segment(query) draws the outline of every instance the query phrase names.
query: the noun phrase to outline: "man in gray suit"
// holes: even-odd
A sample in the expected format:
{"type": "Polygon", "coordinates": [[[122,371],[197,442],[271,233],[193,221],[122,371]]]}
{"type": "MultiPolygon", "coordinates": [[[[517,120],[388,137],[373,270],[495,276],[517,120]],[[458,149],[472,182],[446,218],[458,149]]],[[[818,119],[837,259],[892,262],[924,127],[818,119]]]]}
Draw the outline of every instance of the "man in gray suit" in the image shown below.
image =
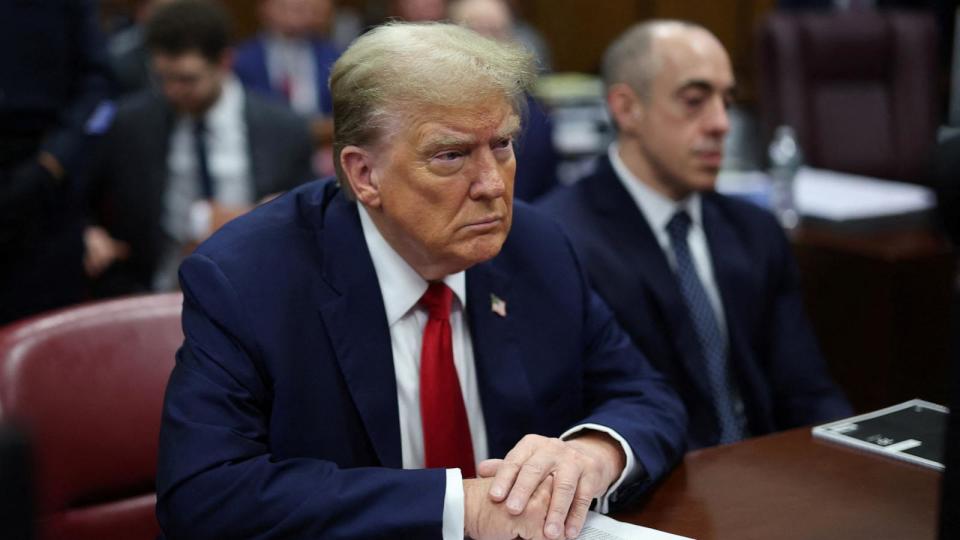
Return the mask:
{"type": "Polygon", "coordinates": [[[207,0],[176,0],[157,9],[146,28],[146,39],[160,91],[147,91],[121,103],[96,168],[91,199],[95,224],[86,229],[85,270],[94,279],[93,292],[102,296],[148,290],[168,290],[176,287],[176,270],[183,257],[223,223],[243,213],[263,199],[311,179],[311,146],[307,124],[288,109],[246,93],[232,74],[228,16],[219,5],[207,0]]]}

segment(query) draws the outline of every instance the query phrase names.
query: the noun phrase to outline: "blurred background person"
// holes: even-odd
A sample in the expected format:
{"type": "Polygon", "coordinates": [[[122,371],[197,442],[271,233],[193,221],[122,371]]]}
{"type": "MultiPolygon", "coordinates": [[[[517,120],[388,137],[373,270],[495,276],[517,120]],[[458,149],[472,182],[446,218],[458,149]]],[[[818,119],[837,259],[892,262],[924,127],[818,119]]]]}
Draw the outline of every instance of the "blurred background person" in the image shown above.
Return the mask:
{"type": "Polygon", "coordinates": [[[98,29],[94,3],[88,0],[39,0],[28,2],[0,2],[0,324],[41,311],[73,303],[82,299],[83,287],[80,199],[86,156],[93,138],[101,134],[109,124],[111,114],[109,68],[104,40],[98,29]]]}
{"type": "Polygon", "coordinates": [[[332,139],[332,104],[327,83],[331,67],[338,57],[340,52],[320,34],[329,25],[333,12],[332,0],[262,0],[259,5],[259,14],[263,30],[253,38],[238,45],[234,59],[233,69],[246,88],[284,102],[299,114],[309,119],[314,145],[320,150],[313,163],[318,176],[332,174],[333,170],[330,146],[332,139]]]}
{"type": "Polygon", "coordinates": [[[364,16],[361,10],[344,0],[333,0],[333,14],[325,31],[325,34],[334,47],[340,50],[345,50],[355,38],[359,36],[365,29],[364,16]]]}
{"type": "Polygon", "coordinates": [[[182,257],[220,225],[251,208],[257,201],[311,179],[310,161],[311,145],[305,121],[285,107],[245,91],[232,73],[228,16],[213,0],[174,0],[157,9],[146,28],[146,41],[161,92],[145,91],[122,103],[96,166],[92,203],[98,224],[87,228],[85,266],[99,296],[150,290],[170,290],[176,287],[176,271],[182,257]]]}
{"type": "Polygon", "coordinates": [[[552,54],[549,45],[539,30],[527,22],[523,16],[525,5],[521,0],[508,0],[507,3],[511,9],[512,17],[512,32],[516,40],[529,50],[535,53],[539,65],[542,72],[548,72],[552,71],[552,54]]]}
{"type": "Polygon", "coordinates": [[[108,47],[112,72],[116,83],[117,92],[121,95],[136,93],[149,87],[151,83],[150,65],[150,59],[144,39],[144,27],[147,20],[155,8],[170,0],[139,0],[133,7],[133,23],[112,35],[109,40],[108,47]]]}
{"type": "MultiPolygon", "coordinates": [[[[528,93],[527,98],[527,114],[523,124],[523,130],[516,144],[517,160],[515,187],[515,197],[530,202],[548,192],[557,185],[557,167],[559,156],[553,145],[552,125],[547,112],[541,103],[528,93]]],[[[505,41],[517,41],[515,35],[512,14],[506,0],[457,0],[449,4],[449,14],[452,22],[469,28],[483,35],[505,41]]]]}

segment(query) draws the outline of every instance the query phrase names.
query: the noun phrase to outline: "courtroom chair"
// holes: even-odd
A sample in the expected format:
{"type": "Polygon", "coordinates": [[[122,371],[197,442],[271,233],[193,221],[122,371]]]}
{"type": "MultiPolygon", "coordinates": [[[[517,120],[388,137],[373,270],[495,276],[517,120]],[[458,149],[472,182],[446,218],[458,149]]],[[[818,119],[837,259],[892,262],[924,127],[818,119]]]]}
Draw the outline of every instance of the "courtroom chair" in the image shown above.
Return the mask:
{"type": "Polygon", "coordinates": [[[859,12],[774,12],[763,21],[757,32],[759,107],[763,140],[768,142],[777,125],[791,125],[796,131],[808,165],[820,168],[926,184],[928,163],[934,145],[939,113],[936,96],[937,66],[937,31],[933,17],[925,12],[882,11],[859,12]]]}
{"type": "Polygon", "coordinates": [[[163,395],[174,361],[174,353],[184,339],[180,324],[182,294],[171,294],[131,297],[82,305],[32,317],[0,328],[0,421],[16,424],[25,433],[32,448],[35,477],[36,538],[68,540],[155,539],[160,531],[155,515],[155,479],[158,441],[163,395]]]}

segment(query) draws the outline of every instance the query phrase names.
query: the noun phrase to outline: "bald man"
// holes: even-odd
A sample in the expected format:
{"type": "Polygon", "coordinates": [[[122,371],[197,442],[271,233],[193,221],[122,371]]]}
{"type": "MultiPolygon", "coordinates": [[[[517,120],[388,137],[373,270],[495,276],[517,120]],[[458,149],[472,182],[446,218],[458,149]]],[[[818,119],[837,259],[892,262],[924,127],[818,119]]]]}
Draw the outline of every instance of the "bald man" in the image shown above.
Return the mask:
{"type": "Polygon", "coordinates": [[[687,436],[690,448],[714,445],[797,426],[825,421],[852,413],[848,403],[828,373],[802,307],[797,270],[786,237],[771,215],[759,208],[715,193],[714,189],[730,124],[727,110],[733,99],[735,83],[728,54],[715,36],[702,27],[687,22],[658,20],[635,25],[618,38],[605,53],[604,70],[607,104],[617,130],[616,140],[597,162],[595,172],[570,189],[552,194],[541,205],[563,222],[596,288],[613,308],[618,319],[640,348],[674,382],[691,416],[687,436]]]}

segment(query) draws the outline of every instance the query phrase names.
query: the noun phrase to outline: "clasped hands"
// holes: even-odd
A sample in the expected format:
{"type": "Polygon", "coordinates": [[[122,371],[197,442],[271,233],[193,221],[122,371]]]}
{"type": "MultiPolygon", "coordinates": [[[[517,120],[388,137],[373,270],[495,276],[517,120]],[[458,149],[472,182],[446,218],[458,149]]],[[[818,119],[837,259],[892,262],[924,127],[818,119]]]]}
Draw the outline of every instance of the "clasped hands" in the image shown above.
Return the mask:
{"type": "Polygon", "coordinates": [[[464,480],[465,509],[465,535],[476,540],[512,539],[516,538],[557,540],[565,538],[576,538],[580,533],[592,500],[603,494],[620,475],[625,465],[625,458],[621,445],[605,433],[585,429],[575,438],[566,441],[528,434],[502,459],[487,460],[477,465],[478,478],[464,480]]]}

